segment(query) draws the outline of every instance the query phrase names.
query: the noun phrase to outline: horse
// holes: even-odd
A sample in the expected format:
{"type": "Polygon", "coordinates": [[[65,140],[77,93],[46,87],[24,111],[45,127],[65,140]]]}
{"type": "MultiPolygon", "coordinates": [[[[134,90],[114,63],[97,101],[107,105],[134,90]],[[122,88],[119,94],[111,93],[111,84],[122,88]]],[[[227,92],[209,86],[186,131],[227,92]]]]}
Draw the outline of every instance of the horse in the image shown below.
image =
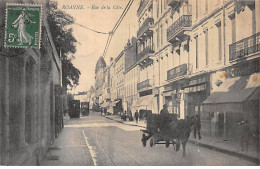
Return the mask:
{"type": "Polygon", "coordinates": [[[185,152],[186,144],[190,135],[192,124],[193,126],[193,120],[194,116],[190,117],[192,118],[183,119],[175,121],[172,121],[169,126],[170,127],[171,141],[174,144],[172,145],[176,144],[176,151],[178,151],[180,147],[180,143],[182,144],[183,150],[183,157],[187,156],[186,155],[185,152]],[[175,143],[174,139],[177,140],[175,143]]]}

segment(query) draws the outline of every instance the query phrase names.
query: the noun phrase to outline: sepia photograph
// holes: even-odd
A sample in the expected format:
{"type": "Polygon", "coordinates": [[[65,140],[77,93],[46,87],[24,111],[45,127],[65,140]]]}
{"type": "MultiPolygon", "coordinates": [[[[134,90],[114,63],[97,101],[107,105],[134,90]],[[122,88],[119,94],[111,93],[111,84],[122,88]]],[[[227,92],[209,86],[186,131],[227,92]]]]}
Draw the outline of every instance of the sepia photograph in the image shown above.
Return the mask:
{"type": "Polygon", "coordinates": [[[0,166],[46,166],[50,167],[67,166],[116,166],[122,167],[159,166],[226,166],[260,166],[260,125],[260,0],[0,0],[0,166]]]}

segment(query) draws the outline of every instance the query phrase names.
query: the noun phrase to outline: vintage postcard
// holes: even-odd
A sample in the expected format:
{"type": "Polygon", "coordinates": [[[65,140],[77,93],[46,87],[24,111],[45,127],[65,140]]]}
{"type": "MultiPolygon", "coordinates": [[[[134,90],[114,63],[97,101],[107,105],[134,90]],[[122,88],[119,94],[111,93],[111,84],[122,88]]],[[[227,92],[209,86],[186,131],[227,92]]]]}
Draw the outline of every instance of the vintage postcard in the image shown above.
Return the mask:
{"type": "Polygon", "coordinates": [[[259,166],[260,96],[260,0],[255,0],[1,0],[0,6],[0,166],[182,166],[259,166]]]}

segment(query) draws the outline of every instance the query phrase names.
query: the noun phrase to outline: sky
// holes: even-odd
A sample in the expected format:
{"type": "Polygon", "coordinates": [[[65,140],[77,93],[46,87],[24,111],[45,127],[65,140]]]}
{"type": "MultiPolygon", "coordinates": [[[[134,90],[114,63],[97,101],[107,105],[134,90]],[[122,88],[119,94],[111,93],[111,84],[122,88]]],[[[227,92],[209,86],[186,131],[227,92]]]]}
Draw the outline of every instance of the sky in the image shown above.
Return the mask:
{"type": "MultiPolygon", "coordinates": [[[[78,23],[92,29],[102,32],[110,32],[114,27],[117,21],[121,15],[129,0],[58,0],[58,9],[60,9],[74,17],[76,23],[78,23]],[[83,9],[69,9],[67,8],[72,5],[83,5],[83,9]],[[108,7],[109,5],[110,9],[101,9],[102,6],[108,7]],[[96,9],[91,8],[93,5],[100,8],[96,9]]],[[[91,86],[95,84],[95,67],[98,60],[103,54],[108,36],[108,34],[99,34],[74,24],[72,26],[74,35],[78,42],[76,45],[77,50],[75,54],[75,59],[71,62],[81,71],[81,75],[79,81],[79,86],[78,86],[72,90],[72,93],[76,93],[81,91],[85,91],[89,90],[91,86]]],[[[139,0],[135,0],[117,30],[113,36],[105,58],[106,63],[109,64],[110,57],[116,58],[124,48],[129,38],[130,37],[135,36],[138,28],[137,7],[138,9],[139,0]]]]}

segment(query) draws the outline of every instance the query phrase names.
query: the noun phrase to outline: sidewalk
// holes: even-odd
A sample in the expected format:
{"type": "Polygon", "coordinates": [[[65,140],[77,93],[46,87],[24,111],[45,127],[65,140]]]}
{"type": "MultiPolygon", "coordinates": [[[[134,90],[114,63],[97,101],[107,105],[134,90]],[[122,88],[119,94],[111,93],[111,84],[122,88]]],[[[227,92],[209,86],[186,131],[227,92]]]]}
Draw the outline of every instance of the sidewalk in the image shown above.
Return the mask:
{"type": "Polygon", "coordinates": [[[112,120],[125,124],[132,126],[136,126],[144,128],[146,128],[146,122],[144,120],[138,121],[138,122],[137,124],[135,120],[133,121],[122,121],[120,116],[118,115],[113,115],[107,116],[101,115],[107,118],[108,119],[112,120]]]}
{"type": "MultiPolygon", "coordinates": [[[[193,138],[193,133],[191,133],[189,138],[189,142],[200,146],[206,148],[212,149],[216,151],[223,152],[223,153],[239,157],[252,161],[258,164],[259,166],[259,158],[257,153],[258,152],[253,150],[256,150],[249,146],[249,151],[245,152],[246,151],[242,152],[241,150],[241,146],[237,143],[232,142],[228,141],[224,141],[216,138],[210,137],[202,136],[202,139],[200,140],[193,138]]],[[[144,128],[146,128],[146,124],[144,120],[140,121],[136,124],[136,122],[134,121],[121,121],[121,120],[120,116],[116,115],[112,115],[110,116],[103,116],[106,117],[108,119],[116,121],[127,125],[136,126],[144,128]]]]}

